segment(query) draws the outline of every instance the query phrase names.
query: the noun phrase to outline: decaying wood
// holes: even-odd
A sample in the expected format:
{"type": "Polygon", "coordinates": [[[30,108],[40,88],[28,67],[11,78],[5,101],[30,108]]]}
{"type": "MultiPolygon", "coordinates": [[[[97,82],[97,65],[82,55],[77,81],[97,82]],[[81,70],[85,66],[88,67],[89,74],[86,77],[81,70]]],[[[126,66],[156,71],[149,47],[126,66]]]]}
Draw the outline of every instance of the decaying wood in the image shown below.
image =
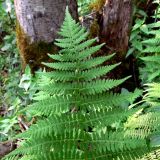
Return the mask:
{"type": "Polygon", "coordinates": [[[126,52],[128,47],[129,36],[131,23],[132,17],[132,0],[106,0],[106,2],[104,6],[102,18],[102,22],[100,32],[100,36],[101,40],[105,42],[108,47],[113,49],[113,51],[120,52],[126,52]]]}

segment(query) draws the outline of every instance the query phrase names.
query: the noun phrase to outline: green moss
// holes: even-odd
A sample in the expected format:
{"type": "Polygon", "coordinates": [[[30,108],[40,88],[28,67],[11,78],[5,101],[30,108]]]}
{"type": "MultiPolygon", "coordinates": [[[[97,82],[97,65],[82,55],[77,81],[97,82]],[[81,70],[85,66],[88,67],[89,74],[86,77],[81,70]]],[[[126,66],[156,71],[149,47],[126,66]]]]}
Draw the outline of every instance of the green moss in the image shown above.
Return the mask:
{"type": "Polygon", "coordinates": [[[102,9],[106,2],[106,0],[95,0],[91,2],[89,6],[89,9],[93,11],[100,12],[102,12],[102,9]]]}
{"type": "Polygon", "coordinates": [[[47,53],[49,53],[51,54],[57,51],[58,50],[57,47],[54,46],[53,43],[49,43],[41,42],[30,43],[30,39],[23,30],[18,21],[16,27],[17,39],[17,43],[20,53],[22,60],[22,64],[23,70],[28,63],[32,71],[32,73],[39,68],[44,67],[41,63],[41,62],[50,61],[48,56],[47,53]]]}
{"type": "Polygon", "coordinates": [[[94,20],[90,27],[89,36],[90,40],[92,38],[98,37],[96,36],[99,36],[100,31],[100,27],[97,21],[97,19],[94,19],[94,20]]]}

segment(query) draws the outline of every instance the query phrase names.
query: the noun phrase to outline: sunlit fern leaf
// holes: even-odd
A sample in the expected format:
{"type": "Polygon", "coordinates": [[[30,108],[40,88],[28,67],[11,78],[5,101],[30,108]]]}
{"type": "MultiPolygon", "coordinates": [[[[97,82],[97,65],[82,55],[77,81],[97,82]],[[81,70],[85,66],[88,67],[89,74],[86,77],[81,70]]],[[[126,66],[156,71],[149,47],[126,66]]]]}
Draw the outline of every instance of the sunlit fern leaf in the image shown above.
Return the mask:
{"type": "Polygon", "coordinates": [[[116,80],[110,79],[106,80],[106,79],[101,80],[97,80],[89,82],[75,82],[71,84],[72,83],[61,83],[59,82],[55,83],[55,82],[46,86],[43,87],[42,90],[49,94],[53,93],[58,94],[64,94],[62,93],[69,94],[75,92],[79,92],[79,94],[84,95],[91,95],[100,94],[113,88],[119,85],[129,78],[130,77],[127,77],[122,79],[116,80]]]}
{"type": "Polygon", "coordinates": [[[160,149],[156,149],[153,151],[149,154],[148,154],[143,158],[140,160],[159,160],[160,158],[160,149]]]}
{"type": "Polygon", "coordinates": [[[147,93],[145,98],[147,101],[147,98],[154,98],[152,99],[156,98],[160,98],[160,93],[159,95],[160,91],[160,83],[149,83],[151,84],[147,84],[145,85],[149,87],[145,90],[149,93],[147,93]]]}
{"type": "Polygon", "coordinates": [[[160,56],[158,55],[156,56],[152,56],[140,57],[140,59],[143,59],[141,60],[148,62],[146,61],[153,62],[160,61],[160,56]]]}
{"type": "Polygon", "coordinates": [[[128,136],[136,138],[145,138],[152,134],[154,131],[155,133],[158,128],[159,128],[159,124],[160,120],[159,115],[160,113],[159,112],[157,113],[153,112],[149,112],[149,113],[143,115],[143,114],[136,117],[135,115],[135,117],[133,116],[126,125],[127,129],[126,134],[126,136],[128,136]]]}
{"type": "Polygon", "coordinates": [[[147,87],[145,91],[146,93],[143,98],[141,102],[140,100],[141,103],[138,103],[140,108],[139,111],[136,112],[131,116],[128,119],[125,125],[126,129],[126,136],[129,136],[135,138],[149,138],[152,144],[151,138],[152,136],[160,134],[160,104],[159,100],[160,96],[160,84],[158,83],[149,83],[144,86],[147,87]]]}
{"type": "MultiPolygon", "coordinates": [[[[36,159],[34,159],[32,160],[37,160],[37,159],[40,160],[45,160],[43,159],[52,160],[85,160],[85,157],[87,156],[85,156],[83,151],[77,150],[71,149],[73,150],[69,150],[67,149],[69,148],[65,147],[62,149],[66,151],[66,152],[61,151],[56,153],[52,153],[43,155],[36,155],[36,159]]],[[[88,153],[87,158],[89,155],[88,153]]]]}
{"type": "MultiPolygon", "coordinates": [[[[131,105],[137,97],[141,95],[141,91],[137,90],[136,89],[134,93],[129,93],[125,95],[119,94],[108,93],[100,94],[95,96],[93,95],[85,96],[81,96],[77,99],[79,100],[72,100],[74,99],[70,96],[64,96],[60,98],[55,96],[43,98],[41,99],[40,97],[39,101],[34,103],[24,110],[25,112],[26,110],[26,109],[30,112],[34,111],[35,112],[39,113],[46,116],[65,113],[66,112],[73,108],[73,106],[68,105],[71,104],[76,104],[83,110],[96,110],[109,108],[114,107],[119,107],[119,103],[120,104],[123,102],[129,102],[131,105]],[[46,107],[47,105],[47,109],[46,111],[46,107]]],[[[43,91],[42,94],[44,94],[43,91]]]]}

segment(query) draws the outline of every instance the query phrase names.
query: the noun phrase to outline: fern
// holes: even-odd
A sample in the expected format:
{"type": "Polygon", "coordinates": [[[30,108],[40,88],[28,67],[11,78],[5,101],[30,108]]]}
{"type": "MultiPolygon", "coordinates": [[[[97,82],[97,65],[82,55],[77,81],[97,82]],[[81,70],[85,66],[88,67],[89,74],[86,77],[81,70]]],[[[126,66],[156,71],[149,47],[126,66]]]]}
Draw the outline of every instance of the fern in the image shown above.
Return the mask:
{"type": "MultiPolygon", "coordinates": [[[[160,149],[159,151],[160,145],[160,116],[159,118],[160,112],[160,104],[159,100],[160,96],[160,84],[158,83],[151,83],[144,85],[146,86],[145,93],[146,93],[143,98],[142,101],[139,102],[135,105],[138,105],[137,110],[139,107],[139,111],[138,111],[129,118],[126,124],[126,129],[127,127],[126,133],[126,137],[130,137],[134,138],[143,139],[147,138],[149,146],[154,148],[154,150],[148,154],[147,154],[140,160],[159,160],[160,158],[160,149]]],[[[134,105],[130,106],[133,107],[134,105]]]]}
{"type": "Polygon", "coordinates": [[[148,39],[142,41],[143,47],[144,48],[143,51],[144,56],[142,57],[140,57],[144,64],[144,67],[141,67],[140,70],[140,77],[142,81],[142,83],[149,83],[155,81],[153,82],[158,82],[160,79],[159,80],[160,73],[159,69],[160,65],[159,61],[160,57],[160,21],[158,17],[160,16],[160,6],[158,1],[153,2],[158,4],[157,10],[154,15],[155,21],[154,23],[150,24],[147,25],[148,31],[148,39]]]}
{"type": "MultiPolygon", "coordinates": [[[[160,90],[160,84],[158,83],[151,83],[146,85],[147,87],[145,91],[146,93],[143,98],[141,102],[138,103],[140,108],[142,108],[129,118],[126,124],[127,131],[126,132],[126,136],[142,139],[147,137],[150,141],[150,146],[153,147],[158,147],[160,146],[160,142],[158,137],[160,137],[160,116],[159,118],[160,112],[160,104],[159,100],[160,96],[159,94],[160,90]],[[141,105],[139,104],[142,103],[141,105]]],[[[157,152],[157,150],[146,156],[146,159],[151,159],[155,152],[156,154],[157,152]]],[[[159,155],[157,158],[158,160],[160,157],[159,155]]]]}
{"type": "MultiPolygon", "coordinates": [[[[127,102],[131,103],[142,93],[136,89],[134,93],[122,94],[114,94],[111,90],[116,87],[130,77],[128,77],[117,80],[105,79],[102,77],[107,73],[119,65],[119,64],[103,66],[103,63],[107,60],[111,59],[114,55],[95,57],[91,56],[102,47],[102,45],[92,46],[96,39],[86,40],[88,34],[86,32],[84,28],[83,28],[73,20],[67,9],[65,19],[61,29],[59,33],[62,37],[62,39],[57,39],[56,45],[62,48],[58,54],[53,55],[49,55],[52,59],[56,60],[52,63],[44,63],[45,65],[54,69],[55,71],[47,73],[39,73],[40,77],[38,84],[40,92],[35,95],[35,102],[24,110],[38,114],[40,117],[37,123],[32,125],[27,131],[16,136],[15,138],[20,138],[22,141],[17,149],[9,154],[6,159],[15,160],[20,159],[41,160],[89,160],[124,159],[128,160],[132,159],[136,159],[141,157],[150,151],[146,139],[139,139],[132,137],[132,138],[125,136],[125,130],[124,122],[127,123],[127,119],[137,112],[137,109],[128,110],[121,107],[121,104],[127,102]]],[[[127,127],[125,128],[129,128],[129,121],[127,127]]]]}
{"type": "Polygon", "coordinates": [[[147,16],[145,12],[141,10],[137,9],[136,10],[136,15],[138,15],[135,21],[135,24],[132,29],[130,39],[130,47],[126,56],[127,57],[131,55],[132,54],[135,58],[139,59],[138,60],[140,75],[141,83],[143,84],[152,82],[153,81],[158,82],[160,79],[159,80],[160,71],[159,69],[160,65],[159,61],[160,55],[160,18],[159,20],[160,14],[160,5],[159,0],[155,0],[151,3],[156,3],[157,7],[157,8],[154,15],[153,14],[154,22],[150,24],[147,24],[146,19],[147,16]]]}

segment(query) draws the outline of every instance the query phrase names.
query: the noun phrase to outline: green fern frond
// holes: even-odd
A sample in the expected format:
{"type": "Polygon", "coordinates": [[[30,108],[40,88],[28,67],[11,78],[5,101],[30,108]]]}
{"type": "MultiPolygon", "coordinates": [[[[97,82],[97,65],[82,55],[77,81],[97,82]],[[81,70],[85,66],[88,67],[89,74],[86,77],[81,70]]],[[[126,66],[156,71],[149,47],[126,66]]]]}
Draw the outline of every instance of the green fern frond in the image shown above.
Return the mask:
{"type": "Polygon", "coordinates": [[[141,95],[141,91],[137,90],[134,91],[136,92],[125,94],[127,95],[109,93],[101,94],[94,96],[95,95],[82,96],[77,100],[72,100],[74,99],[70,96],[64,96],[60,98],[58,97],[51,97],[44,99],[42,99],[38,102],[36,102],[28,107],[24,111],[27,109],[30,112],[36,112],[42,114],[40,115],[45,115],[47,116],[55,114],[59,114],[64,113],[72,109],[74,107],[69,104],[74,104],[75,106],[79,106],[81,109],[86,110],[91,110],[89,111],[103,109],[114,107],[119,107],[119,103],[120,104],[123,102],[129,102],[131,105],[135,100],[135,99],[141,95]],[[47,109],[46,111],[46,107],[47,105],[47,109]]]}
{"type": "Polygon", "coordinates": [[[30,130],[27,131],[16,136],[16,138],[21,138],[34,137],[32,138],[39,136],[37,137],[42,137],[46,135],[50,135],[49,136],[53,135],[57,136],[56,135],[61,133],[65,130],[67,132],[69,132],[74,129],[80,129],[80,128],[85,130],[88,126],[92,126],[94,130],[95,129],[98,127],[102,128],[106,126],[117,122],[121,122],[127,118],[128,116],[133,114],[133,111],[128,112],[123,110],[122,108],[111,108],[107,107],[109,108],[99,110],[99,111],[96,110],[86,114],[82,114],[76,113],[78,114],[72,114],[66,113],[66,114],[62,116],[58,115],[53,115],[47,119],[45,120],[41,120],[36,124],[32,126],[31,126],[30,130]]]}
{"type": "Polygon", "coordinates": [[[75,68],[79,70],[83,70],[93,68],[91,67],[96,67],[98,65],[102,64],[109,59],[110,59],[111,56],[104,56],[102,57],[92,58],[88,60],[85,60],[81,62],[59,62],[55,63],[57,62],[53,63],[42,63],[45,65],[51,68],[59,70],[64,70],[64,71],[68,70],[68,71],[72,70],[71,71],[75,70],[75,68]]]}
{"type": "Polygon", "coordinates": [[[160,87],[160,83],[149,83],[151,84],[147,84],[145,85],[149,87],[145,90],[149,93],[146,94],[147,97],[145,98],[160,98],[160,93],[159,95],[160,87]]]}
{"type": "Polygon", "coordinates": [[[104,152],[104,154],[101,153],[99,156],[95,156],[96,160],[136,160],[141,159],[141,157],[147,153],[148,153],[149,150],[145,148],[141,147],[143,148],[138,148],[134,149],[121,152],[117,153],[118,154],[112,153],[113,154],[108,153],[108,154],[104,152]]]}
{"type": "Polygon", "coordinates": [[[55,81],[74,81],[78,79],[79,80],[84,80],[89,81],[100,77],[105,75],[116,67],[119,66],[120,62],[119,64],[117,64],[105,66],[98,67],[82,71],[80,71],[77,73],[73,72],[75,71],[70,72],[68,71],[56,71],[43,73],[45,76],[50,78],[55,81]]]}
{"type": "Polygon", "coordinates": [[[159,78],[160,72],[158,71],[160,66],[159,60],[160,46],[160,22],[158,17],[157,19],[157,15],[159,15],[159,3],[156,2],[157,7],[157,11],[156,11],[154,16],[153,17],[155,18],[155,22],[150,24],[147,24],[147,32],[148,36],[147,39],[142,41],[143,48],[145,48],[141,51],[141,55],[143,55],[143,58],[140,59],[144,60],[144,64],[145,65],[140,68],[140,77],[142,81],[143,84],[153,82],[159,82],[159,78]],[[157,57],[157,61],[156,59],[157,57]]]}
{"type": "MultiPolygon", "coordinates": [[[[106,74],[119,65],[120,64],[104,65],[104,62],[111,59],[115,54],[97,57],[94,57],[94,53],[98,51],[103,45],[92,46],[97,39],[87,40],[88,33],[77,23],[73,20],[67,8],[64,22],[59,33],[63,37],[58,39],[57,39],[55,44],[61,48],[58,54],[48,55],[54,60],[53,63],[42,63],[47,66],[54,69],[54,71],[47,73],[39,73],[39,83],[38,81],[39,92],[34,97],[35,102],[22,111],[33,112],[38,115],[37,123],[32,125],[27,131],[16,136],[15,138],[19,138],[23,140],[19,143],[19,147],[5,158],[10,158],[16,160],[21,159],[42,160],[104,160],[108,159],[110,160],[121,159],[125,160],[134,159],[141,157],[146,153],[149,152],[149,148],[146,144],[146,139],[142,139],[132,138],[125,136],[125,128],[130,129],[128,117],[130,121],[137,111],[137,109],[130,109],[122,107],[122,104],[132,104],[137,97],[141,95],[141,91],[136,89],[134,93],[127,92],[128,94],[113,93],[112,89],[119,85],[130,77],[126,77],[118,80],[112,79],[106,79],[106,74]],[[123,126],[125,122],[128,123],[128,127],[123,126]]],[[[150,124],[150,118],[147,123],[150,124]]]]}
{"type": "Polygon", "coordinates": [[[149,113],[135,117],[134,116],[130,119],[127,121],[129,121],[126,125],[127,129],[126,134],[128,136],[139,138],[145,138],[152,134],[153,132],[157,132],[156,131],[159,127],[160,118],[159,117],[159,113],[158,113],[153,112],[149,113]]]}
{"type": "Polygon", "coordinates": [[[91,48],[87,48],[83,51],[76,53],[76,56],[73,56],[73,53],[70,53],[70,52],[66,54],[58,54],[50,55],[49,53],[49,57],[51,57],[53,59],[60,61],[74,61],[72,62],[77,61],[79,61],[91,56],[96,52],[100,50],[100,48],[105,44],[100,44],[100,45],[89,47],[91,48]]]}
{"type": "Polygon", "coordinates": [[[64,94],[62,93],[68,94],[72,93],[73,94],[77,92],[82,95],[93,95],[102,93],[111,89],[119,85],[129,78],[130,78],[130,76],[122,79],[116,80],[109,79],[107,80],[97,80],[89,82],[75,82],[71,84],[69,83],[63,83],[63,84],[59,82],[60,83],[56,82],[56,83],[54,82],[42,88],[41,89],[47,93],[52,94],[52,93],[57,94],[64,94]]]}
{"type": "MultiPolygon", "coordinates": [[[[66,152],[61,151],[56,153],[52,153],[43,155],[38,156],[40,155],[35,155],[38,157],[34,160],[45,160],[43,159],[50,160],[85,160],[85,157],[84,152],[80,151],[81,150],[77,150],[71,149],[73,150],[68,150],[67,147],[62,149],[66,151],[66,152]]],[[[92,159],[87,159],[90,160],[92,159]]],[[[88,155],[87,156],[88,158],[88,155]]]]}
{"type": "Polygon", "coordinates": [[[138,110],[140,111],[134,113],[128,120],[125,125],[126,129],[127,128],[126,132],[126,136],[128,136],[138,138],[149,138],[149,137],[157,134],[158,135],[159,135],[160,129],[160,116],[159,118],[160,112],[160,104],[159,100],[160,94],[160,84],[158,83],[150,83],[145,85],[147,87],[145,91],[146,93],[144,96],[142,101],[140,102],[143,103],[139,106],[142,108],[138,110]]]}

